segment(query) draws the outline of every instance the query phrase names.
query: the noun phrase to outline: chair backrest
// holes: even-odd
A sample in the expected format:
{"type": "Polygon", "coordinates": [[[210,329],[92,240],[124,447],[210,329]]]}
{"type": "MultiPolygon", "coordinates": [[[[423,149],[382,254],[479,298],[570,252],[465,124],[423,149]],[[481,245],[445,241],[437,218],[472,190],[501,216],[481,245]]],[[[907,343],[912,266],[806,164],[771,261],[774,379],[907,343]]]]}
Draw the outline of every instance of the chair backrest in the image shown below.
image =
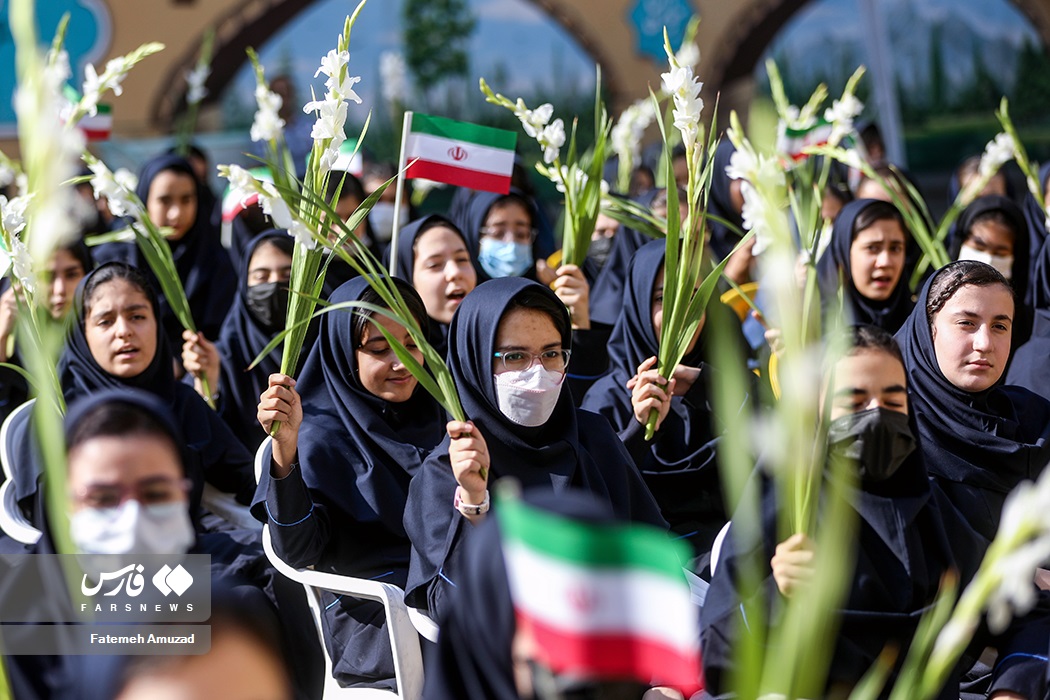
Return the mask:
{"type": "Polygon", "coordinates": [[[713,542],[710,557],[710,569],[713,577],[719,560],[722,547],[725,539],[728,534],[731,524],[730,520],[721,528],[713,542]]]}
{"type": "Polygon", "coordinates": [[[41,532],[27,520],[17,503],[15,488],[16,473],[19,468],[25,468],[29,465],[19,465],[14,457],[16,453],[13,442],[18,433],[15,427],[23,425],[29,418],[36,399],[31,399],[14,410],[4,421],[0,429],[0,463],[5,479],[0,488],[0,529],[17,541],[24,544],[34,544],[41,538],[41,532]]]}
{"type": "MultiPolygon", "coordinates": [[[[401,698],[405,700],[417,700],[422,697],[423,679],[422,655],[415,620],[404,602],[404,592],[395,585],[371,580],[304,569],[294,569],[278,556],[273,546],[268,522],[263,529],[263,547],[269,561],[284,576],[304,586],[313,621],[325,656],[325,698],[342,697],[365,700],[369,698],[401,698]],[[384,607],[394,664],[397,692],[376,689],[340,688],[332,673],[333,664],[324,641],[322,619],[323,607],[320,596],[322,589],[337,594],[381,603],[384,607]]],[[[271,440],[268,436],[256,451],[255,470],[257,481],[269,473],[265,458],[265,449],[271,440]]],[[[436,639],[436,625],[424,615],[416,610],[416,616],[428,639],[436,639]]]]}

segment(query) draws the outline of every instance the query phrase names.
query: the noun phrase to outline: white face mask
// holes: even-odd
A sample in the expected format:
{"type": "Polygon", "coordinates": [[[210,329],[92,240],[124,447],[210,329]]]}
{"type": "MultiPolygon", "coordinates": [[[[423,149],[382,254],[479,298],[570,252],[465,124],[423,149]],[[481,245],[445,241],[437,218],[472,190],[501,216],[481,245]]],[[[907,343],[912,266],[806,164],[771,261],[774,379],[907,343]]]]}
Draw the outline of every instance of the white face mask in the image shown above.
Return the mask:
{"type": "Polygon", "coordinates": [[[130,554],[185,554],[192,545],[195,537],[186,502],[182,501],[158,504],[144,505],[135,500],[128,500],[116,508],[84,508],[73,514],[70,520],[71,536],[79,552],[87,554],[117,555],[130,554]]]}
{"type": "Polygon", "coordinates": [[[1011,280],[1014,256],[996,256],[964,244],[961,248],[958,258],[960,260],[968,260],[986,263],[994,268],[1004,276],[1007,280],[1011,280]]]}
{"type": "Polygon", "coordinates": [[[499,408],[501,412],[514,423],[528,427],[537,427],[547,422],[553,412],[559,398],[564,373],[545,370],[541,364],[535,364],[524,370],[505,372],[494,376],[499,408]]]}
{"type": "MultiPolygon", "coordinates": [[[[372,231],[376,239],[382,242],[391,240],[394,220],[395,206],[392,202],[376,202],[369,214],[372,231]]],[[[410,212],[408,206],[402,205],[399,222],[399,228],[407,224],[410,219],[410,212]]]]}

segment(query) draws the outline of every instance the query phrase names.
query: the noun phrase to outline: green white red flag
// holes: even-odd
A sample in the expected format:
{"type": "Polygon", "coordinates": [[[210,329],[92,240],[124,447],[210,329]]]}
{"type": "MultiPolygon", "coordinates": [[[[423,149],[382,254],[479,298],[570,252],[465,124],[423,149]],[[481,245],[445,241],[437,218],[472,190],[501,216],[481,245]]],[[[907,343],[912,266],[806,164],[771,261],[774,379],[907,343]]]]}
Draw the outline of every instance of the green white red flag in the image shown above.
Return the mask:
{"type": "Polygon", "coordinates": [[[410,164],[405,173],[406,179],[421,178],[474,189],[505,194],[509,192],[514,160],[517,133],[436,116],[407,112],[405,116],[406,121],[403,164],[410,164]]]}
{"type": "Polygon", "coordinates": [[[681,564],[688,558],[687,547],[656,528],[638,524],[581,522],[536,509],[515,498],[499,502],[498,514],[508,575],[519,630],[533,636],[538,661],[556,673],[594,679],[631,679],[655,686],[668,686],[680,690],[687,697],[702,689],[698,614],[681,564]]]}
{"type": "Polygon", "coordinates": [[[806,129],[794,129],[784,126],[778,136],[776,147],[778,152],[785,154],[795,162],[806,160],[808,156],[803,152],[806,147],[826,145],[833,129],[831,123],[823,119],[817,119],[812,126],[806,129]]]}

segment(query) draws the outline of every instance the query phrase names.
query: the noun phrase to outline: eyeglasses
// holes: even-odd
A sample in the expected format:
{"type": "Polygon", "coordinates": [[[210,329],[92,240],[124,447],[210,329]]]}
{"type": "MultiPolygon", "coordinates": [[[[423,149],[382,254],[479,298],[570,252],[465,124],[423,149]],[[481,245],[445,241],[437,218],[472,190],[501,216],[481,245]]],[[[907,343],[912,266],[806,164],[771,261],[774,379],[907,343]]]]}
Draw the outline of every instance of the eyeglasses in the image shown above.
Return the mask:
{"type": "Polygon", "coordinates": [[[565,372],[572,351],[563,348],[563,350],[547,350],[537,354],[525,351],[494,352],[494,358],[501,359],[505,371],[522,371],[532,366],[537,359],[546,370],[556,372],[565,372]]]}
{"type": "Polygon", "coordinates": [[[505,242],[522,243],[527,244],[532,242],[536,237],[538,231],[534,228],[514,228],[492,227],[482,227],[480,231],[481,236],[491,238],[505,242]]]}
{"type": "Polygon", "coordinates": [[[89,508],[104,509],[116,508],[128,500],[136,500],[143,505],[171,503],[181,500],[192,486],[190,479],[180,479],[158,478],[130,485],[93,485],[74,495],[77,501],[89,508]]]}

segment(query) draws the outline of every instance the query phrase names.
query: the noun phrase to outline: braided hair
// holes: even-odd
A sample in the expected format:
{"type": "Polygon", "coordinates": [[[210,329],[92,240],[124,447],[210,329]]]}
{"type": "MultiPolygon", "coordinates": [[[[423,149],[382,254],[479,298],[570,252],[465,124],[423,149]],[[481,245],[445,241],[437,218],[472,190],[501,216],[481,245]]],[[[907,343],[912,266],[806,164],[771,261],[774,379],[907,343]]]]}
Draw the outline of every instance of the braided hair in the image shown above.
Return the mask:
{"type": "Polygon", "coordinates": [[[931,329],[933,328],[934,316],[941,310],[960,288],[967,285],[986,287],[998,284],[1008,290],[1013,298],[1013,288],[1003,275],[986,263],[969,260],[960,260],[949,264],[940,270],[933,279],[929,290],[926,308],[927,321],[931,329]]]}

